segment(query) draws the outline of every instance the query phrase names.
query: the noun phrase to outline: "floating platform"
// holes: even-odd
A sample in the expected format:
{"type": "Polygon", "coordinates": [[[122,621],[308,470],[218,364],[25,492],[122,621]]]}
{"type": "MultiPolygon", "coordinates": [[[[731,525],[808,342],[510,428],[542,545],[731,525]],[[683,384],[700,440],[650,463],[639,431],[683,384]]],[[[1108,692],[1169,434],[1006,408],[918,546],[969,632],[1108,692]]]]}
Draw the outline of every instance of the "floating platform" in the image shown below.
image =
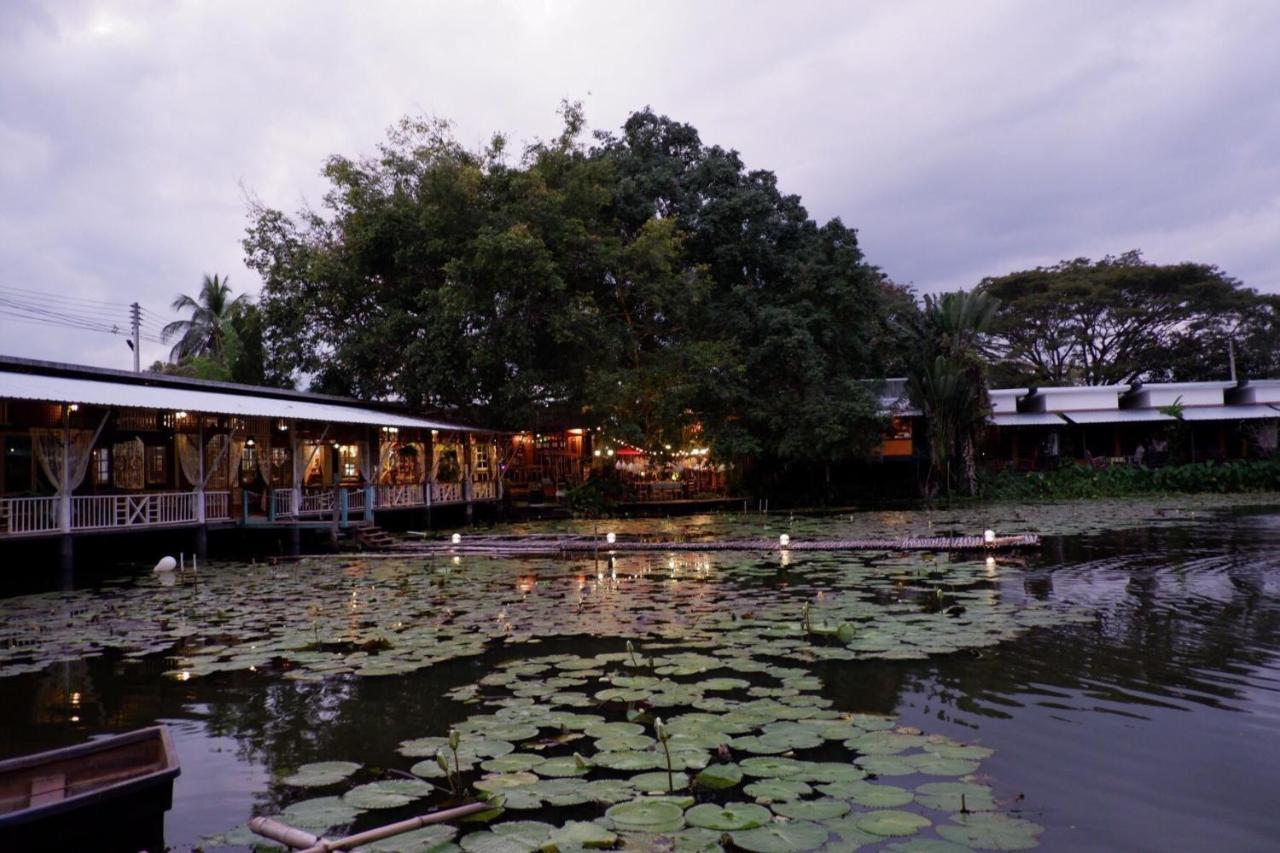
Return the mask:
{"type": "Polygon", "coordinates": [[[771,551],[804,552],[879,551],[1002,551],[1040,547],[1040,536],[1032,534],[999,536],[989,543],[982,535],[822,540],[793,539],[784,547],[778,539],[757,539],[662,541],[620,536],[611,544],[602,536],[588,535],[534,534],[502,536],[464,536],[458,541],[431,539],[392,546],[389,552],[400,555],[442,556],[470,554],[498,556],[571,556],[655,552],[771,551]]]}

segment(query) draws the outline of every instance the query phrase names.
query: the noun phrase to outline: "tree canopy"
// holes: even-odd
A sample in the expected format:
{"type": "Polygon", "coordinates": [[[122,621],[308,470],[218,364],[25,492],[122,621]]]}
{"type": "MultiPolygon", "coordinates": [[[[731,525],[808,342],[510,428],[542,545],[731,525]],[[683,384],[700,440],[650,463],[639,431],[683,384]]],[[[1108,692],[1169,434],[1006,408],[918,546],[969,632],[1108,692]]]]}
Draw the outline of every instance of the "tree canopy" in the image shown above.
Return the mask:
{"type": "Polygon", "coordinates": [[[1097,262],[1081,258],[983,280],[978,289],[1002,301],[991,331],[989,353],[997,363],[996,380],[1002,384],[1113,384],[1126,382],[1225,379],[1229,374],[1228,338],[1236,349],[1241,375],[1272,375],[1275,370],[1279,304],[1276,298],[1261,296],[1213,266],[1195,263],[1157,265],[1146,262],[1138,251],[1131,251],[1117,257],[1108,256],[1097,262]]]}
{"type": "Polygon", "coordinates": [[[646,109],[632,114],[619,131],[585,135],[583,115],[577,105],[564,105],[564,131],[513,156],[500,135],[479,151],[460,145],[444,122],[411,117],[398,123],[372,157],[331,156],[322,170],[330,186],[320,208],[291,216],[262,204],[253,205],[245,245],[248,262],[264,279],[261,303],[269,367],[283,374],[309,377],[317,389],[369,398],[394,397],[501,427],[524,427],[555,411],[648,449],[693,439],[725,457],[747,453],[781,467],[859,459],[879,440],[881,424],[874,392],[859,380],[883,374],[886,305],[899,297],[863,256],[855,231],[836,219],[819,225],[796,197],[781,192],[773,172],[747,169],[737,152],[702,142],[696,129],[646,109]]]}

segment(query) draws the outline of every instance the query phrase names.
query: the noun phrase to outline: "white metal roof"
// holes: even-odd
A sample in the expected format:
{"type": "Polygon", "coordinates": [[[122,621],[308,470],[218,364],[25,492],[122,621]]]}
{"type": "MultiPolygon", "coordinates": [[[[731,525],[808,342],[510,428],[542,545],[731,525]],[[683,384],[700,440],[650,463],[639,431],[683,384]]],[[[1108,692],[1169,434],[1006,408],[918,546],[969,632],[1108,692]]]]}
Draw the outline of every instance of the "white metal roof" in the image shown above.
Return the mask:
{"type": "Polygon", "coordinates": [[[996,426],[1007,427],[1052,426],[1064,426],[1064,421],[1057,413],[1031,412],[998,412],[992,415],[991,420],[996,426]]]}
{"type": "Polygon", "coordinates": [[[21,399],[115,407],[136,407],[163,410],[357,424],[377,426],[452,430],[467,430],[471,428],[385,412],[370,408],[245,394],[223,393],[194,389],[142,385],[138,384],[4,371],[0,371],[0,399],[21,399]]]}
{"type": "Polygon", "coordinates": [[[1228,405],[1220,406],[1188,407],[1182,410],[1182,418],[1186,421],[1206,421],[1280,418],[1280,411],[1268,405],[1255,404],[1253,405],[1228,405]]]}
{"type": "Polygon", "coordinates": [[[1062,413],[1070,422],[1077,424],[1101,424],[1143,422],[1171,422],[1176,419],[1153,409],[1117,409],[1113,410],[1071,411],[1062,413]]]}

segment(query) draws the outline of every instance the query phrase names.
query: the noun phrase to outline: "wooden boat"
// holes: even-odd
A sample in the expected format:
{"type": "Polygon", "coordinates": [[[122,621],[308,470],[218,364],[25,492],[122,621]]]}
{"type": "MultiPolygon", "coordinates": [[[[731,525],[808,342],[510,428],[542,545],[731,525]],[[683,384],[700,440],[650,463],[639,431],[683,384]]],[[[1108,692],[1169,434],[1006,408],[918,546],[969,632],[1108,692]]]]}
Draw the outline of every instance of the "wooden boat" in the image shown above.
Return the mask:
{"type": "Polygon", "coordinates": [[[164,850],[163,818],[172,803],[172,784],[181,771],[168,729],[161,725],[68,747],[0,761],[0,850],[68,849],[89,840],[86,849],[164,850]]]}

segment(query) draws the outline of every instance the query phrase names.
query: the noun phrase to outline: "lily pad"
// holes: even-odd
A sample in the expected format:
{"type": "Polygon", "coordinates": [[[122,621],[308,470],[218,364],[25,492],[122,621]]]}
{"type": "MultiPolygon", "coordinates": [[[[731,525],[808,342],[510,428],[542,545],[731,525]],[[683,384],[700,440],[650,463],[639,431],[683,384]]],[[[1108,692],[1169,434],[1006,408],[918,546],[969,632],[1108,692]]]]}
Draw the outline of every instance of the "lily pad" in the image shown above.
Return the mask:
{"type": "Polygon", "coordinates": [[[743,770],[736,764],[730,763],[728,764],[714,764],[710,765],[698,773],[694,781],[698,787],[710,790],[718,790],[735,786],[743,780],[743,770]]]}
{"type": "Polygon", "coordinates": [[[871,808],[891,808],[908,804],[914,800],[914,793],[907,789],[889,784],[864,781],[835,783],[819,786],[819,790],[829,796],[853,801],[859,805],[871,808]]]}
{"type": "Polygon", "coordinates": [[[310,799],[291,804],[281,813],[281,820],[286,823],[318,834],[326,832],[336,827],[348,825],[364,810],[340,798],[331,796],[310,799]]]}
{"type": "Polygon", "coordinates": [[[296,771],[280,780],[282,784],[298,787],[322,787],[338,783],[349,777],[363,766],[355,762],[337,761],[327,761],[301,765],[296,771]]]}
{"type": "Polygon", "coordinates": [[[553,832],[542,847],[542,851],[565,851],[581,849],[606,849],[614,847],[618,841],[618,835],[594,823],[575,821],[570,821],[561,828],[553,832]]]}
{"type": "Polygon", "coordinates": [[[798,800],[776,803],[771,807],[775,813],[788,818],[802,820],[823,821],[833,819],[847,814],[850,810],[849,804],[842,800],[823,798],[812,800],[798,800]]]}
{"type": "Polygon", "coordinates": [[[707,803],[695,806],[685,813],[685,820],[692,826],[722,831],[748,830],[763,826],[772,820],[772,815],[768,809],[755,804],[730,802],[720,805],[707,803]]]}
{"type": "Polygon", "coordinates": [[[690,782],[688,775],[679,771],[669,774],[665,771],[655,771],[632,776],[629,782],[636,790],[649,793],[666,793],[670,791],[681,791],[687,788],[690,782]],[[669,784],[675,786],[669,788],[669,784]]]}
{"type": "Polygon", "coordinates": [[[795,853],[817,849],[825,845],[830,833],[826,827],[818,824],[801,821],[795,821],[786,823],[772,823],[764,827],[732,833],[733,844],[742,849],[754,853],[795,853]]]}
{"type": "Polygon", "coordinates": [[[766,779],[750,783],[744,787],[744,793],[758,800],[767,801],[773,801],[797,799],[812,792],[812,787],[807,783],[796,779],[786,778],[784,779],[766,779]]]}
{"type": "Polygon", "coordinates": [[[911,835],[932,824],[929,819],[912,812],[897,810],[881,810],[867,813],[858,817],[856,823],[859,828],[874,835],[887,836],[904,836],[911,835]]]}
{"type": "Polygon", "coordinates": [[[960,812],[963,808],[968,811],[977,812],[994,810],[996,806],[991,789],[982,785],[960,782],[937,782],[920,785],[916,790],[915,799],[924,807],[941,811],[960,812]]]}
{"type": "Polygon", "coordinates": [[[647,832],[669,832],[677,830],[684,826],[684,810],[675,803],[653,798],[644,798],[611,806],[604,815],[620,829],[647,832]]]}
{"type": "Polygon", "coordinates": [[[995,813],[978,813],[969,815],[953,814],[951,818],[955,825],[941,824],[937,827],[937,833],[946,840],[973,848],[987,850],[1018,850],[1034,848],[1038,845],[1038,838],[1044,828],[1030,821],[995,813]]]}
{"type": "Polygon", "coordinates": [[[410,832],[362,845],[359,849],[371,853],[447,853],[447,851],[461,849],[451,843],[457,832],[456,828],[443,824],[434,824],[410,832]]]}
{"type": "Polygon", "coordinates": [[[372,809],[395,808],[406,805],[435,792],[434,786],[424,782],[405,779],[396,779],[369,783],[355,787],[345,793],[342,798],[348,805],[361,809],[372,809]]]}

